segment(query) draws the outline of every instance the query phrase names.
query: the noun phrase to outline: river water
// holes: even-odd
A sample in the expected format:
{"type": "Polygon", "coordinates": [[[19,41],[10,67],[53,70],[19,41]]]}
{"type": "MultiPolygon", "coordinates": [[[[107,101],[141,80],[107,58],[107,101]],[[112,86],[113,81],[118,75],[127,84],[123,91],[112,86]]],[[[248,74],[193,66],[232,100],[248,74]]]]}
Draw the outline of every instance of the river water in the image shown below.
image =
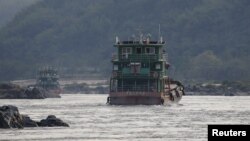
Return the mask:
{"type": "Polygon", "coordinates": [[[164,106],[110,106],[105,104],[107,95],[90,95],[80,94],[70,95],[64,94],[61,99],[27,100],[0,100],[0,105],[9,104],[16,105],[19,109],[19,113],[29,115],[32,119],[37,120],[45,118],[52,113],[66,122],[69,123],[70,127],[45,127],[18,129],[0,129],[0,140],[23,141],[35,140],[42,141],[54,140],[63,141],[73,140],[86,141],[111,141],[115,140],[120,141],[183,141],[207,141],[207,124],[250,124],[250,97],[244,96],[184,96],[178,105],[164,106]]]}

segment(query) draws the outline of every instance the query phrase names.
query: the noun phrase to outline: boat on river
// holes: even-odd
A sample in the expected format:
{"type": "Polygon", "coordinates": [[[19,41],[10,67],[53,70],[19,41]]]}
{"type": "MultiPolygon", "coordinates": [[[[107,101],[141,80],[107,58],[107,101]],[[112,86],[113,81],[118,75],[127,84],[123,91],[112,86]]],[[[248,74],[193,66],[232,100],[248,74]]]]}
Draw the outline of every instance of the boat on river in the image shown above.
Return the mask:
{"type": "Polygon", "coordinates": [[[58,72],[55,68],[51,67],[46,67],[39,69],[37,76],[37,78],[36,82],[35,87],[39,87],[44,89],[50,93],[52,94],[56,94],[58,95],[60,94],[62,90],[61,91],[60,85],[58,81],[59,80],[59,76],[58,72]]]}
{"type": "Polygon", "coordinates": [[[157,41],[151,40],[149,36],[147,37],[143,37],[142,34],[138,40],[134,39],[132,40],[120,41],[117,36],[114,46],[117,50],[117,53],[113,55],[112,60],[112,75],[110,78],[110,90],[109,95],[107,99],[107,103],[111,105],[156,105],[167,104],[173,102],[179,102],[184,94],[184,87],[181,83],[170,78],[167,74],[167,72],[170,66],[167,59],[167,54],[165,50],[165,42],[162,37],[157,41]]]}

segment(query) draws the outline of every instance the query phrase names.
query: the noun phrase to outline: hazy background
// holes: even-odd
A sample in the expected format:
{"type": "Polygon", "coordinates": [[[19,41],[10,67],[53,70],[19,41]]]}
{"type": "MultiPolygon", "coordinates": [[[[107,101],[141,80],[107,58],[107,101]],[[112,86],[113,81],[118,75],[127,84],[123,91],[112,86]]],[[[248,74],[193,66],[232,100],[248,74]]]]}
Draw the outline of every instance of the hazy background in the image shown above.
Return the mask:
{"type": "Polygon", "coordinates": [[[0,27],[4,26],[7,23],[11,20],[12,20],[15,15],[23,9],[27,8],[26,7],[39,1],[40,0],[0,0],[0,27]]]}
{"type": "Polygon", "coordinates": [[[170,62],[172,66],[169,74],[176,79],[201,81],[214,80],[250,80],[250,59],[249,55],[250,51],[250,0],[136,0],[0,0],[0,81],[6,80],[34,78],[37,69],[42,66],[49,65],[55,66],[59,69],[62,76],[75,76],[84,78],[88,77],[97,78],[109,76],[111,69],[111,55],[116,49],[112,46],[116,35],[122,39],[126,40],[134,34],[138,34],[139,30],[146,34],[150,33],[155,40],[158,36],[158,25],[161,24],[161,32],[166,42],[170,62]]]}

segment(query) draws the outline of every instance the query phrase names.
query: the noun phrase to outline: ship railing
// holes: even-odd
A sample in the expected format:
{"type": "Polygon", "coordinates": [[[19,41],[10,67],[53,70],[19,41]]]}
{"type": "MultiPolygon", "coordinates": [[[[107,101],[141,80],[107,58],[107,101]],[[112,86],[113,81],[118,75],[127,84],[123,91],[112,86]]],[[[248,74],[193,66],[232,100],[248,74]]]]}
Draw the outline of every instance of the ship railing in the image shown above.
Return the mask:
{"type": "Polygon", "coordinates": [[[163,77],[165,75],[164,72],[160,72],[152,71],[146,74],[138,73],[124,73],[121,71],[113,71],[113,78],[149,78],[156,79],[160,77],[163,77]]]}
{"type": "Polygon", "coordinates": [[[150,77],[150,75],[148,74],[144,74],[130,73],[126,73],[118,72],[118,77],[123,77],[127,78],[131,77],[132,78],[145,77],[150,77]]]}
{"type": "Polygon", "coordinates": [[[122,85],[124,86],[112,87],[111,88],[111,92],[129,92],[127,91],[132,92],[157,92],[157,88],[153,86],[143,85],[122,85]]]}
{"type": "Polygon", "coordinates": [[[37,77],[46,78],[59,78],[59,75],[57,74],[40,74],[42,75],[38,75],[37,77]]]}
{"type": "Polygon", "coordinates": [[[159,42],[160,41],[156,41],[142,40],[141,41],[135,40],[137,41],[133,40],[129,40],[127,41],[119,41],[117,42],[118,46],[120,43],[120,45],[125,44],[138,44],[136,45],[141,44],[146,44],[157,45],[161,45],[165,44],[165,41],[159,42]]]}
{"type": "Polygon", "coordinates": [[[168,55],[169,54],[165,53],[163,54],[162,55],[162,59],[164,60],[168,60],[168,55]]]}
{"type": "Polygon", "coordinates": [[[122,55],[119,55],[119,60],[122,61],[139,61],[137,62],[146,61],[155,61],[160,59],[160,56],[155,54],[135,54],[137,55],[129,54],[128,55],[126,54],[122,55]]]}
{"type": "Polygon", "coordinates": [[[143,61],[151,61],[166,60],[167,58],[167,54],[158,54],[160,55],[156,54],[124,54],[122,55],[112,54],[112,61],[131,61],[135,62],[136,61],[140,62],[143,61]]]}
{"type": "Polygon", "coordinates": [[[114,53],[112,55],[112,61],[118,61],[118,55],[114,53]]]}

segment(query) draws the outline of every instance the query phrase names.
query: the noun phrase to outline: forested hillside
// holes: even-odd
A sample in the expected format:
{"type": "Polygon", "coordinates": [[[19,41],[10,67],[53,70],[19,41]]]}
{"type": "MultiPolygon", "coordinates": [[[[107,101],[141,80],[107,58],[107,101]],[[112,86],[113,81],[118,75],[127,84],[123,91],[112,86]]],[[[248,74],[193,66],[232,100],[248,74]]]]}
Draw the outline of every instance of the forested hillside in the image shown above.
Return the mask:
{"type": "Polygon", "coordinates": [[[111,55],[114,50],[112,46],[116,35],[123,39],[128,39],[133,34],[138,34],[139,30],[146,34],[150,33],[156,40],[158,36],[158,25],[161,24],[161,32],[167,43],[167,49],[171,66],[171,76],[178,79],[195,80],[250,80],[250,59],[249,55],[250,51],[250,0],[71,0],[43,0],[29,7],[20,13],[4,28],[0,32],[0,79],[3,80],[29,78],[34,77],[34,73],[40,66],[47,65],[53,65],[59,67],[62,73],[73,74],[91,74],[98,73],[107,77],[111,69],[111,65],[110,61],[111,55]]]}
{"type": "Polygon", "coordinates": [[[0,0],[0,29],[3,26],[12,19],[15,15],[17,13],[26,7],[37,2],[38,1],[40,0],[0,0]]]}

